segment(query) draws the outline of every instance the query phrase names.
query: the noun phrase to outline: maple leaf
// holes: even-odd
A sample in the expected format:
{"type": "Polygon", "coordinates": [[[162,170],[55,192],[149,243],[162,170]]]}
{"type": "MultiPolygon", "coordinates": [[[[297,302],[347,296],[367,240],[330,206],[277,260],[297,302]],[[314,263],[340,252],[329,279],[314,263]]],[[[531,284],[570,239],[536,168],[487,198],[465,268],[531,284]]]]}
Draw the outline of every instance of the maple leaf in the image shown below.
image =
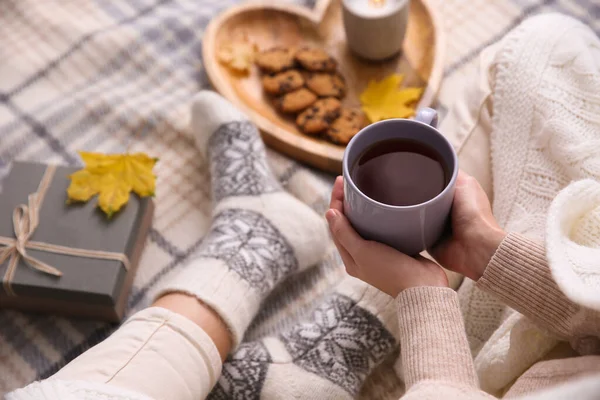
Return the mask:
{"type": "Polygon", "coordinates": [[[143,153],[127,154],[108,154],[85,152],[78,152],[85,164],[84,168],[69,175],[71,182],[67,190],[68,202],[88,202],[93,196],[98,195],[98,205],[106,214],[109,218],[118,211],[128,202],[131,190],[141,197],[154,196],[156,176],[151,172],[158,159],[150,157],[143,153]]]}
{"type": "Polygon", "coordinates": [[[361,107],[371,122],[375,122],[386,119],[395,118],[407,118],[414,115],[415,110],[414,106],[421,95],[423,90],[422,88],[399,88],[403,80],[403,75],[399,74],[393,74],[379,81],[371,80],[366,89],[360,94],[361,107]]]}
{"type": "Polygon", "coordinates": [[[217,56],[220,61],[236,72],[244,74],[247,74],[254,62],[257,51],[257,46],[244,40],[244,41],[224,45],[217,51],[217,56]]]}

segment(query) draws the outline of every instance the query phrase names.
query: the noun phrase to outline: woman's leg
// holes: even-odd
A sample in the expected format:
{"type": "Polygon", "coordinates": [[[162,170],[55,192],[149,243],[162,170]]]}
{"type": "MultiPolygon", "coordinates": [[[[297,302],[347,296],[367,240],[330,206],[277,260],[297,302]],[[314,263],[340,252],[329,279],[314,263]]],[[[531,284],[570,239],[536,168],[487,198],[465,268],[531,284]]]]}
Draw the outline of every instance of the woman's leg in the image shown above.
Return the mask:
{"type": "Polygon", "coordinates": [[[228,340],[227,328],[211,310],[201,305],[196,299],[191,297],[170,299],[166,297],[155,303],[171,306],[172,310],[161,307],[151,307],[137,313],[129,319],[112,335],[104,341],[84,353],[42,384],[70,384],[75,381],[82,383],[73,387],[76,391],[74,395],[91,389],[102,392],[102,386],[108,386],[108,390],[124,389],[133,393],[143,394],[153,399],[197,399],[206,394],[218,379],[220,373],[222,360],[219,354],[220,349],[215,345],[221,340],[228,340]],[[219,330],[225,335],[216,337],[219,330]],[[217,339],[215,342],[209,332],[217,339]]]}
{"type": "Polygon", "coordinates": [[[399,332],[394,299],[382,292],[352,277],[347,277],[323,301],[305,321],[299,323],[280,335],[242,344],[223,365],[223,372],[217,384],[209,396],[208,400],[308,399],[339,400],[356,398],[365,380],[376,367],[397,349],[399,332]]]}
{"type": "Polygon", "coordinates": [[[211,170],[213,197],[215,203],[213,223],[194,260],[181,269],[162,287],[153,306],[134,315],[108,339],[84,353],[48,380],[37,385],[53,385],[59,382],[82,381],[90,385],[122,389],[144,394],[154,399],[184,400],[204,398],[219,378],[222,360],[229,350],[238,346],[245,331],[263,300],[275,286],[290,275],[317,263],[324,255],[328,240],[327,229],[323,219],[307,206],[283,191],[268,166],[264,146],[255,127],[224,99],[212,92],[201,92],[194,100],[192,108],[192,128],[199,149],[208,156],[211,170]]]}
{"type": "Polygon", "coordinates": [[[169,293],[156,299],[153,306],[163,308],[185,317],[203,329],[213,342],[222,361],[224,361],[231,349],[232,345],[232,341],[226,324],[217,313],[194,297],[183,293],[169,293]]]}

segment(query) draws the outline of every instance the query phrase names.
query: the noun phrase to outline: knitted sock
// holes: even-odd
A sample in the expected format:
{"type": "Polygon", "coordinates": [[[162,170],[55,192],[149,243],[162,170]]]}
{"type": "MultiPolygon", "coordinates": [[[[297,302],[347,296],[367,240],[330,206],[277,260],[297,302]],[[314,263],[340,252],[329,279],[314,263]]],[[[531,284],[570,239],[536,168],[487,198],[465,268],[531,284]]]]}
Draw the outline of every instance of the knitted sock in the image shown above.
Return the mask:
{"type": "Polygon", "coordinates": [[[267,163],[265,149],[256,127],[228,102],[214,92],[204,91],[195,96],[192,107],[192,129],[198,147],[209,159],[211,173],[214,208],[212,225],[203,242],[196,258],[187,265],[159,292],[158,296],[171,292],[183,292],[194,296],[215,310],[225,321],[232,334],[234,346],[238,344],[264,298],[276,285],[290,275],[315,264],[324,256],[328,239],[324,221],[310,208],[282,190],[267,163]]]}
{"type": "Polygon", "coordinates": [[[371,371],[397,348],[398,328],[394,299],[380,291],[349,276],[314,310],[310,318],[278,336],[268,337],[254,342],[244,343],[225,362],[220,379],[208,398],[209,400],[298,399],[354,399],[371,371]]]}

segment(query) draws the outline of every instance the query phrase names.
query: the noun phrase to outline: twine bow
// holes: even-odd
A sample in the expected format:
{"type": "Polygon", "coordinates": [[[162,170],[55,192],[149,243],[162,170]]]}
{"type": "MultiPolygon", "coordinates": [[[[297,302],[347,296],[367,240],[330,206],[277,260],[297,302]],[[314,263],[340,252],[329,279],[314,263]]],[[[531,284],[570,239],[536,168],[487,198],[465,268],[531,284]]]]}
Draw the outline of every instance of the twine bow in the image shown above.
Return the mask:
{"type": "Polygon", "coordinates": [[[0,246],[5,246],[0,252],[0,265],[10,258],[3,280],[3,287],[8,295],[16,296],[11,286],[20,258],[29,266],[37,271],[58,277],[63,276],[61,271],[28,254],[26,250],[32,249],[59,254],[90,258],[121,261],[127,271],[130,266],[128,257],[122,253],[108,252],[97,250],[80,249],[41,242],[31,241],[30,239],[39,224],[39,211],[56,170],[56,166],[50,164],[46,169],[36,192],[28,195],[28,205],[22,204],[17,206],[13,211],[13,220],[14,238],[0,236],[0,246]]]}

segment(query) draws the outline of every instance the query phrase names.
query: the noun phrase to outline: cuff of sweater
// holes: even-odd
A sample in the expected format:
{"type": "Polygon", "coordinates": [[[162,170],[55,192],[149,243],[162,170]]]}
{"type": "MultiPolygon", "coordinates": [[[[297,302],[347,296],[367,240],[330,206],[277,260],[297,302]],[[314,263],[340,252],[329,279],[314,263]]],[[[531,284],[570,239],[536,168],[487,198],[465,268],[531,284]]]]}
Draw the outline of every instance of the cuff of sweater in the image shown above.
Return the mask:
{"type": "Polygon", "coordinates": [[[547,261],[544,247],[536,242],[516,233],[510,233],[505,238],[490,261],[483,275],[476,283],[479,288],[495,296],[511,307],[535,321],[547,322],[551,321],[553,328],[562,333],[568,334],[570,317],[576,312],[574,304],[567,300],[553,280],[547,261]]]}
{"type": "Polygon", "coordinates": [[[436,380],[445,381],[477,387],[477,380],[472,358],[466,336],[463,319],[459,307],[458,298],[456,292],[450,288],[430,287],[420,287],[405,290],[399,294],[396,300],[399,322],[402,366],[403,376],[407,389],[422,380],[436,380]]]}

